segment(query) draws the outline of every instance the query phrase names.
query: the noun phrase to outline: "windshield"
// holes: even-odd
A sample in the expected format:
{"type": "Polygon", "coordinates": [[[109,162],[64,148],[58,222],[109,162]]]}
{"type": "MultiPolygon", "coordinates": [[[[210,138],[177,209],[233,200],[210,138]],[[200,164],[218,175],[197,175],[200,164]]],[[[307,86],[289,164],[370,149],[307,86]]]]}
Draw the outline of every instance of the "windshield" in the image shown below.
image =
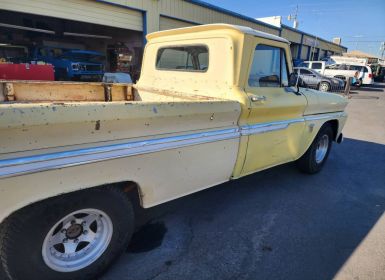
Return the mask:
{"type": "Polygon", "coordinates": [[[88,62],[95,62],[100,63],[104,61],[105,60],[105,56],[96,54],[80,53],[74,53],[68,52],[58,57],[65,59],[68,59],[73,61],[88,62]]]}

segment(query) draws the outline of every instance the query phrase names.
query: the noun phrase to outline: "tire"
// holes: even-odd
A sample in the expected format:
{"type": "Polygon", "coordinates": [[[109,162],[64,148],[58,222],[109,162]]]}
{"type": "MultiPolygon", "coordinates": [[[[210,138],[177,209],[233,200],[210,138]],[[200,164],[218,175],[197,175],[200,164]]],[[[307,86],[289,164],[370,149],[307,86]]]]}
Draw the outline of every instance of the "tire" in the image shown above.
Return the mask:
{"type": "Polygon", "coordinates": [[[297,165],[300,171],[309,174],[313,174],[317,173],[321,170],[327,159],[329,155],[332,145],[332,141],[334,133],[330,125],[325,123],[321,128],[314,140],[306,152],[301,158],[296,161],[297,165]],[[322,149],[322,153],[320,152],[322,149]]]}
{"type": "Polygon", "coordinates": [[[323,92],[328,92],[330,89],[330,84],[326,82],[321,82],[319,85],[319,90],[323,92]]]}
{"type": "Polygon", "coordinates": [[[94,279],[104,271],[121,252],[125,250],[134,230],[134,214],[132,204],[124,193],[117,188],[109,187],[102,187],[75,192],[55,197],[24,208],[11,215],[0,226],[0,267],[4,272],[8,279],[25,280],[29,279],[50,280],[77,280],[94,279]],[[86,238],[93,241],[87,243],[86,238]],[[63,256],[61,260],[57,255],[63,256]],[[63,229],[67,226],[67,230],[63,229]],[[76,258],[79,262],[75,262],[76,258]]]}

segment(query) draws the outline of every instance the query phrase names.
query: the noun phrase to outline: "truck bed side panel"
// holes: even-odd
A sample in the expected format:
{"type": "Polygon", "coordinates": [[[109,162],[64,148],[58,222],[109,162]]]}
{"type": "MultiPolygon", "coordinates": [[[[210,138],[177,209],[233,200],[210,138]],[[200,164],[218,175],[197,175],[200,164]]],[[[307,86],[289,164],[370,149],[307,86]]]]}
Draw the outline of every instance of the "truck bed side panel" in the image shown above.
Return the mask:
{"type": "Polygon", "coordinates": [[[37,201],[64,193],[105,184],[124,181],[134,181],[139,185],[143,207],[149,207],[212,186],[230,179],[234,167],[239,145],[239,135],[237,123],[240,112],[240,103],[229,101],[212,101],[206,102],[144,103],[122,103],[102,105],[37,105],[26,104],[2,110],[3,116],[0,123],[0,133],[2,137],[0,160],[0,221],[14,211],[24,206],[37,201]],[[110,148],[116,149],[111,153],[110,148]]]}

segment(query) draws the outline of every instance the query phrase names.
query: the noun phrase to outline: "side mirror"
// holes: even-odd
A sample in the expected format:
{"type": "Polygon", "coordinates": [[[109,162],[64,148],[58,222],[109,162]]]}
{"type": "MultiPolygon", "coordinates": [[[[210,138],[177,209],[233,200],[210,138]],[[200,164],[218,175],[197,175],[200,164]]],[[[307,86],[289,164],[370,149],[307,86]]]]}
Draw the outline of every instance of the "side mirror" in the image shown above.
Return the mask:
{"type": "Polygon", "coordinates": [[[299,91],[299,87],[306,87],[306,83],[303,80],[297,73],[294,72],[290,74],[289,79],[289,86],[294,87],[296,87],[296,92],[294,92],[298,95],[300,95],[299,91]]]}
{"type": "Polygon", "coordinates": [[[293,72],[293,73],[290,74],[289,79],[289,86],[293,87],[297,87],[297,82],[300,82],[298,81],[299,79],[298,74],[293,72]]]}

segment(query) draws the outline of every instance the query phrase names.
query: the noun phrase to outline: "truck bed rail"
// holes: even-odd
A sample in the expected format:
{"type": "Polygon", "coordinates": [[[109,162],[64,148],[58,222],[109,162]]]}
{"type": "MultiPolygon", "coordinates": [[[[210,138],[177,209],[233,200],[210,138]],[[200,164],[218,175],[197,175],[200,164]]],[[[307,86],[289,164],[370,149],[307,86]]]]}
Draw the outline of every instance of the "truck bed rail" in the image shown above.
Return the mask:
{"type": "Polygon", "coordinates": [[[115,83],[79,82],[63,82],[41,81],[22,81],[0,80],[0,102],[59,102],[100,101],[133,101],[132,84],[115,83]]]}

